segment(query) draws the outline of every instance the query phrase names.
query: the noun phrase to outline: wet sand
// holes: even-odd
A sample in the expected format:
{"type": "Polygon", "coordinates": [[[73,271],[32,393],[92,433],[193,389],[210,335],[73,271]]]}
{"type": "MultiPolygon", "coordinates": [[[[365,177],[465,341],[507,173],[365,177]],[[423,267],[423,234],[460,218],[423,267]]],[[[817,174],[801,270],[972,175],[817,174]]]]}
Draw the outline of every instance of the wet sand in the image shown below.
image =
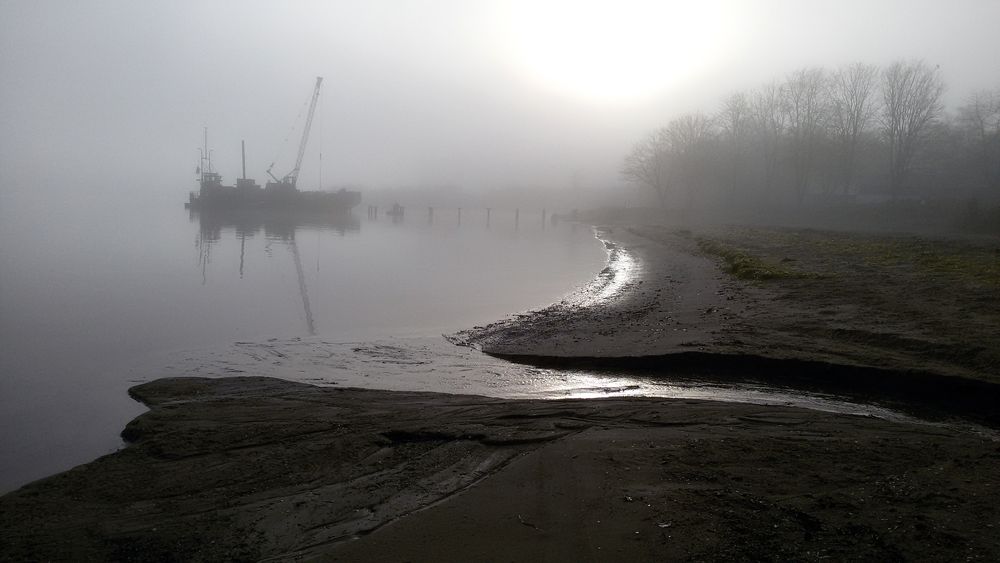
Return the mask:
{"type": "MultiPolygon", "coordinates": [[[[739,559],[988,560],[1000,559],[1000,442],[965,425],[894,421],[784,407],[671,399],[635,398],[542,401],[497,399],[471,396],[316,387],[272,378],[166,378],[132,388],[133,396],[151,408],[122,432],[133,444],[119,452],[0,497],[0,557],[6,560],[325,560],[434,561],[739,559]]],[[[662,369],[678,362],[726,369],[758,369],[762,375],[785,371],[820,379],[846,378],[854,384],[890,377],[890,387],[916,387],[948,398],[978,396],[978,401],[954,403],[956,415],[970,404],[985,412],[996,406],[990,304],[964,322],[966,299],[981,299],[975,287],[952,308],[932,303],[917,311],[900,310],[890,297],[865,303],[864,283],[873,274],[787,279],[768,284],[746,282],[723,273],[717,259],[699,251],[696,236],[659,227],[613,228],[603,234],[610,248],[610,266],[590,285],[556,305],[452,336],[452,341],[522,361],[662,369]],[[971,359],[960,354],[964,342],[921,329],[920,318],[938,310],[943,326],[963,327],[981,350],[971,359]],[[834,315],[814,309],[818,299],[841,305],[834,315]],[[856,326],[857,332],[845,339],[835,323],[856,326]],[[872,331],[873,312],[892,313],[872,331]],[[933,347],[901,346],[902,336],[933,347]]],[[[876,272],[882,282],[902,279],[899,272],[876,272]]],[[[933,275],[922,289],[911,281],[907,291],[933,291],[933,275]]]]}
{"type": "Polygon", "coordinates": [[[594,283],[550,307],[461,332],[451,338],[457,343],[476,346],[489,353],[511,358],[621,358],[700,354],[706,357],[790,360],[900,372],[953,376],[1000,384],[1000,302],[995,298],[1000,282],[997,260],[1000,244],[995,239],[975,241],[932,239],[894,235],[857,234],[785,229],[715,228],[692,232],[671,226],[610,226],[598,231],[609,248],[609,266],[594,283]],[[788,273],[788,277],[763,280],[743,280],[724,272],[721,258],[704,251],[698,241],[712,241],[788,273]]]}
{"type": "Polygon", "coordinates": [[[656,399],[513,401],[467,396],[325,388],[267,378],[162,379],[133,388],[133,395],[152,409],[129,424],[124,434],[135,442],[125,450],[23,488],[0,499],[0,553],[5,560],[250,560],[437,561],[738,559],[991,560],[1000,554],[999,443],[961,430],[780,407],[656,399]]]}

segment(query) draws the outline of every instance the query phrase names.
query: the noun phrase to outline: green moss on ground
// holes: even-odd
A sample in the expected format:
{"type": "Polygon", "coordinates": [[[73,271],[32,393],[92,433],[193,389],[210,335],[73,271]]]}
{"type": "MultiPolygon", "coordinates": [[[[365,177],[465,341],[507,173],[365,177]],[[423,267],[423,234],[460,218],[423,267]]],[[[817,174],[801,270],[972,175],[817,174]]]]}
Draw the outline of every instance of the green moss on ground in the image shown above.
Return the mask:
{"type": "Polygon", "coordinates": [[[792,279],[815,278],[816,274],[803,272],[756,257],[741,249],[726,245],[715,240],[704,237],[697,237],[697,243],[702,252],[722,258],[725,263],[725,271],[730,274],[740,279],[756,281],[778,279],[792,279]]]}
{"type": "Polygon", "coordinates": [[[856,257],[868,265],[879,267],[912,269],[916,273],[960,283],[988,286],[1000,286],[1000,255],[997,250],[986,245],[959,244],[946,241],[911,238],[864,239],[843,237],[815,241],[823,251],[856,257]]]}
{"type": "Polygon", "coordinates": [[[697,237],[701,251],[724,258],[728,272],[740,278],[753,280],[814,278],[842,274],[844,268],[863,267],[935,281],[939,284],[991,288],[1000,287],[1000,245],[986,241],[939,239],[920,237],[827,232],[804,229],[795,230],[750,228],[742,229],[721,238],[697,237]],[[786,267],[786,262],[796,262],[797,269],[786,267]],[[804,268],[812,272],[824,272],[825,275],[806,272],[804,268]],[[794,255],[800,259],[781,258],[794,255]]]}

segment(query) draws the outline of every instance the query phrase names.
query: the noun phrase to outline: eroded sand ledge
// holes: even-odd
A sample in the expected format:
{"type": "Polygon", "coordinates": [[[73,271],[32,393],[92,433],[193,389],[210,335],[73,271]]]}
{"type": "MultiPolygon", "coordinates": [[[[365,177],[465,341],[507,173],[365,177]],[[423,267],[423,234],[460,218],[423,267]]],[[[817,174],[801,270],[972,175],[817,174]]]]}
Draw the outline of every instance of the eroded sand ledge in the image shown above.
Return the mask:
{"type": "Polygon", "coordinates": [[[133,395],[151,407],[124,431],[135,443],[121,452],[25,487],[0,499],[0,551],[7,560],[241,560],[325,557],[335,560],[622,560],[786,558],[892,559],[994,559],[1000,552],[997,468],[1000,444],[959,430],[777,407],[654,399],[507,401],[479,397],[324,388],[266,378],[160,379],[134,388],[133,395]]]}
{"type": "Polygon", "coordinates": [[[746,377],[799,388],[842,395],[863,401],[875,400],[908,410],[917,404],[922,416],[937,418],[956,416],[1000,427],[1000,302],[995,299],[996,280],[970,284],[968,279],[942,269],[913,267],[912,260],[937,259],[951,268],[954,256],[964,259],[971,250],[982,263],[960,265],[981,269],[972,273],[995,277],[995,243],[884,235],[767,228],[714,227],[695,233],[665,225],[614,225],[597,230],[609,249],[609,265],[592,283],[557,304],[448,336],[453,343],[473,347],[500,358],[542,366],[630,371],[655,374],[707,372],[738,380],[746,377]],[[719,258],[702,252],[698,242],[706,238],[736,248],[745,247],[749,256],[802,275],[759,282],[742,280],[723,272],[719,258]]]}
{"type": "MultiPolygon", "coordinates": [[[[951,253],[964,250],[961,242],[875,235],[818,232],[809,230],[717,228],[698,233],[660,225],[633,226],[617,225],[598,230],[610,250],[610,264],[591,285],[549,307],[464,331],[450,337],[455,343],[475,346],[488,353],[511,358],[604,359],[666,356],[693,353],[709,356],[787,360],[961,377],[1000,384],[1000,305],[995,298],[996,286],[988,282],[972,285],[942,269],[914,271],[901,264],[914,257],[898,251],[900,264],[890,262],[896,246],[924,242],[916,259],[939,257],[944,262],[951,253]],[[745,246],[750,254],[805,275],[801,278],[775,279],[760,283],[737,279],[721,270],[719,258],[703,253],[697,241],[703,236],[727,244],[745,246]]],[[[979,244],[988,248],[981,267],[988,276],[995,271],[995,253],[989,244],[979,244]]]]}

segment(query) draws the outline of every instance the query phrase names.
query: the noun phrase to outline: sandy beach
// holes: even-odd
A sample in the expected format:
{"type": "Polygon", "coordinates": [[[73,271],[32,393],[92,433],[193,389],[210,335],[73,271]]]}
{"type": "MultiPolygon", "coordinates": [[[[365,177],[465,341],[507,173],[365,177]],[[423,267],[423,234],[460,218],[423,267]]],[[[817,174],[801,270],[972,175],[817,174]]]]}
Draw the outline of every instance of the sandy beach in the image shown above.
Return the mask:
{"type": "Polygon", "coordinates": [[[856,234],[798,229],[716,227],[694,232],[663,225],[632,226],[616,225],[597,230],[609,249],[609,265],[594,283],[551,307],[459,333],[453,340],[502,356],[578,357],[604,358],[669,355],[697,352],[709,355],[809,361],[893,371],[958,376],[1000,384],[1000,308],[994,296],[1000,285],[996,240],[974,241],[930,239],[901,235],[856,234]],[[755,279],[752,270],[745,280],[725,272],[725,261],[705,248],[721,248],[754,263],[771,278],[755,279]]]}
{"type": "Polygon", "coordinates": [[[845,396],[861,402],[876,401],[926,417],[945,418],[956,415],[997,427],[1000,421],[1000,303],[994,297],[1000,286],[996,239],[954,239],[777,228],[704,227],[696,231],[661,225],[637,226],[627,223],[599,228],[598,235],[608,248],[609,264],[594,281],[557,304],[448,336],[453,343],[474,347],[509,360],[540,365],[629,371],[666,375],[691,370],[713,373],[722,378],[764,381],[845,396]],[[729,260],[738,260],[744,269],[734,276],[729,260]]]}
{"type": "MultiPolygon", "coordinates": [[[[550,307],[449,336],[452,341],[517,361],[666,372],[675,365],[784,381],[793,386],[849,384],[860,389],[859,399],[933,406],[931,420],[885,420],[777,406],[648,398],[581,400],[505,400],[472,396],[317,387],[270,378],[169,378],[136,386],[131,395],[151,408],[122,431],[131,446],[70,471],[33,483],[0,498],[0,559],[37,560],[633,561],[672,560],[996,560],[1000,555],[1000,443],[996,438],[998,317],[989,273],[961,265],[932,270],[905,256],[907,240],[826,238],[843,246],[816,253],[809,233],[771,230],[693,233],[661,227],[610,226],[600,231],[609,249],[609,265],[591,284],[550,307]],[[779,271],[774,279],[747,279],[728,271],[718,245],[779,271]],[[899,289],[876,295],[867,285],[874,279],[926,297],[916,309],[903,308],[899,289]],[[870,262],[874,241],[903,257],[870,262]],[[941,297],[940,286],[961,283],[962,293],[941,297]]],[[[976,257],[976,243],[964,243],[965,253],[976,257]]]]}

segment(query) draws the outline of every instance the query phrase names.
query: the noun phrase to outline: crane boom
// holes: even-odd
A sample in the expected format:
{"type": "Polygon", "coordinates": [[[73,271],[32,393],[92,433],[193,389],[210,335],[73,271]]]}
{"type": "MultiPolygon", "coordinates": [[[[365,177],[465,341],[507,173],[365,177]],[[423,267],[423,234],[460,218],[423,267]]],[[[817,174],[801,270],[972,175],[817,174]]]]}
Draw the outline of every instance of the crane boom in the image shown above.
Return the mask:
{"type": "Polygon", "coordinates": [[[283,182],[295,187],[304,155],[314,115],[320,92],[321,85],[323,78],[317,77],[313,94],[311,100],[300,142],[294,168],[283,178],[283,182]]]}

